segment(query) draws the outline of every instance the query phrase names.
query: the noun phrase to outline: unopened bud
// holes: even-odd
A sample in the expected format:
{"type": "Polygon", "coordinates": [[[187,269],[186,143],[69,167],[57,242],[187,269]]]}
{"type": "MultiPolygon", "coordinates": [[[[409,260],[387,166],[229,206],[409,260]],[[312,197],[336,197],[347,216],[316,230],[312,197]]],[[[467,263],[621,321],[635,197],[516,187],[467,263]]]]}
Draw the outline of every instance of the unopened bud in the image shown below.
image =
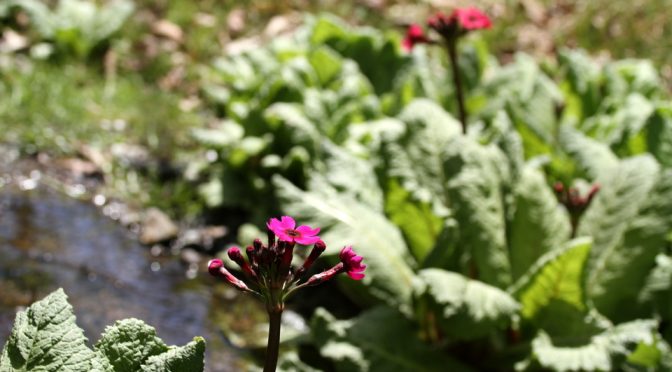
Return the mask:
{"type": "Polygon", "coordinates": [[[250,291],[249,289],[243,281],[237,278],[232,274],[225,268],[221,259],[212,259],[208,264],[208,270],[210,274],[216,277],[221,278],[225,280],[232,285],[238,289],[242,291],[250,291]]]}
{"type": "Polygon", "coordinates": [[[564,186],[562,182],[556,182],[553,187],[554,191],[558,194],[561,194],[564,190],[564,186]]]}
{"type": "Polygon", "coordinates": [[[326,249],[326,244],[322,240],[318,240],[314,245],[309,255],[304,262],[301,268],[300,267],[296,274],[297,277],[301,275],[310,269],[315,261],[326,249]]]}
{"type": "Polygon", "coordinates": [[[590,190],[587,196],[587,204],[591,204],[590,203],[595,196],[600,190],[601,186],[598,184],[594,184],[590,190]]]}
{"type": "Polygon", "coordinates": [[[342,262],[337,264],[328,270],[322,272],[314,275],[310,277],[306,283],[307,286],[311,286],[320,284],[327,281],[331,279],[336,275],[344,271],[344,265],[342,262]]]}
{"type": "Polygon", "coordinates": [[[289,269],[293,258],[293,254],[294,242],[282,242],[283,249],[280,262],[279,271],[280,276],[282,280],[286,279],[289,273],[289,269]]]}
{"type": "Polygon", "coordinates": [[[246,254],[251,265],[255,266],[256,264],[256,255],[255,248],[252,246],[247,246],[246,249],[246,254]]]}
{"type": "Polygon", "coordinates": [[[245,260],[239,248],[235,246],[230,248],[227,252],[230,259],[240,266],[244,273],[252,278],[256,278],[256,275],[249,265],[245,260]]]}

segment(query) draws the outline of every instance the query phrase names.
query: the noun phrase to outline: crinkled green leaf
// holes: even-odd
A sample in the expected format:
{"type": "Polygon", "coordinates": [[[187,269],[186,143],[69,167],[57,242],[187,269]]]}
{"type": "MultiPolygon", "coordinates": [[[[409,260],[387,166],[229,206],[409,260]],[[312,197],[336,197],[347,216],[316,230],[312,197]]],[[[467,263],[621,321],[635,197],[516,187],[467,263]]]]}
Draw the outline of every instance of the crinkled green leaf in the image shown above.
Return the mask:
{"type": "Polygon", "coordinates": [[[672,106],[668,105],[663,107],[659,107],[653,115],[649,119],[646,125],[647,141],[647,145],[648,149],[664,167],[672,167],[672,106]]]}
{"type": "MultiPolygon", "coordinates": [[[[428,307],[435,315],[445,334],[451,339],[466,340],[481,338],[498,329],[508,325],[521,306],[506,292],[500,289],[475,280],[471,280],[459,274],[439,269],[425,269],[420,271],[414,281],[414,300],[417,308],[422,309],[428,307]]],[[[428,315],[421,312],[418,316],[422,317],[428,315]]]]}
{"type": "Polygon", "coordinates": [[[584,287],[585,270],[591,247],[590,240],[584,238],[570,241],[563,246],[547,253],[539,259],[517,283],[510,290],[521,303],[523,317],[531,320],[541,328],[553,334],[564,333],[568,330],[574,330],[575,323],[583,324],[587,309],[584,287]]]}
{"type": "MultiPolygon", "coordinates": [[[[655,229],[659,229],[662,222],[643,215],[641,219],[637,217],[651,201],[652,193],[659,179],[659,166],[651,156],[640,156],[621,161],[618,166],[605,173],[597,180],[602,187],[579,223],[577,236],[591,236],[594,242],[589,263],[590,268],[587,280],[587,293],[593,300],[610,302],[619,296],[611,293],[611,283],[615,284],[618,279],[620,270],[629,271],[630,259],[637,260],[633,264],[632,269],[641,270],[647,266],[646,260],[653,266],[653,259],[657,252],[651,253],[651,249],[657,249],[655,236],[636,235],[643,234],[656,234],[655,229]],[[645,238],[644,242],[637,242],[637,238],[645,238]],[[647,243],[646,239],[655,240],[647,243]],[[650,242],[654,247],[647,246],[650,242]],[[646,225],[652,225],[650,230],[646,225]]],[[[610,316],[615,315],[614,302],[597,307],[602,312],[606,312],[610,316]]],[[[643,284],[643,279],[632,283],[634,286],[643,284]]],[[[622,293],[626,288],[619,287],[617,292],[622,293]]],[[[662,203],[662,199],[652,203],[662,203]]],[[[647,275],[640,271],[639,275],[647,275]]]]}
{"type": "Polygon", "coordinates": [[[352,245],[357,253],[364,257],[367,265],[366,277],[360,282],[343,281],[350,284],[348,293],[362,296],[367,300],[376,299],[395,306],[405,306],[409,304],[412,274],[411,265],[413,261],[409,254],[399,230],[382,215],[346,194],[339,194],[325,182],[316,177],[309,191],[302,191],[285,179],[276,176],[274,182],[283,210],[303,223],[313,226],[318,226],[322,229],[321,236],[328,246],[326,254],[336,255],[344,245],[352,245]]]}
{"type": "Polygon", "coordinates": [[[204,371],[205,340],[200,337],[196,337],[193,341],[184,346],[169,348],[166,352],[159,355],[151,356],[141,368],[141,372],[191,372],[204,371]]]}
{"type": "Polygon", "coordinates": [[[139,371],[141,366],[146,362],[149,357],[161,354],[168,350],[168,346],[164,344],[162,340],[157,337],[155,329],[136,319],[125,319],[127,320],[118,321],[114,326],[106,328],[105,332],[95,346],[96,351],[100,359],[105,361],[105,364],[110,366],[109,371],[118,372],[128,372],[139,371]]]}
{"type": "Polygon", "coordinates": [[[577,164],[579,168],[588,178],[597,179],[608,173],[618,166],[618,159],[607,145],[590,138],[570,127],[562,127],[560,131],[560,143],[564,151],[568,153],[574,160],[577,164]]]}
{"type": "Polygon", "coordinates": [[[61,371],[78,372],[90,372],[98,366],[95,361],[95,354],[86,345],[87,340],[82,331],[75,323],[75,316],[63,290],[59,289],[43,299],[33,304],[26,310],[18,313],[13,330],[5,346],[5,355],[0,362],[0,372],[19,372],[23,371],[40,372],[57,372],[61,371]]]}
{"type": "Polygon", "coordinates": [[[372,372],[395,371],[468,371],[467,367],[421,341],[413,324],[400,313],[388,307],[377,307],[367,311],[353,320],[339,321],[323,309],[317,310],[312,321],[313,338],[323,356],[333,360],[337,371],[353,371],[372,372]]]}
{"type": "Polygon", "coordinates": [[[405,238],[411,252],[418,262],[422,262],[433,248],[438,238],[442,228],[442,219],[436,216],[432,210],[431,206],[427,203],[420,202],[412,199],[410,193],[404,189],[394,180],[389,180],[387,187],[385,210],[391,221],[397,225],[401,230],[405,238]]]}
{"type": "Polygon", "coordinates": [[[313,51],[309,56],[309,60],[317,75],[321,83],[325,84],[329,82],[338,74],[341,69],[343,62],[339,55],[329,48],[323,46],[313,51]]]}
{"type": "Polygon", "coordinates": [[[43,299],[33,304],[25,311],[18,313],[11,335],[0,357],[0,372],[138,372],[142,371],[171,372],[196,372],[203,371],[205,341],[200,338],[183,347],[168,347],[157,336],[153,328],[136,319],[120,320],[115,326],[107,328],[101,339],[96,345],[96,351],[91,351],[86,345],[86,340],[81,329],[75,323],[75,317],[63,290],[59,289],[43,299]]]}
{"type": "Polygon", "coordinates": [[[618,322],[648,316],[650,310],[644,307],[637,306],[633,299],[637,298],[646,282],[649,271],[655,266],[655,256],[663,251],[667,245],[666,235],[672,228],[672,171],[667,170],[661,174],[655,187],[649,191],[637,214],[623,221],[624,229],[613,243],[605,248],[602,254],[596,257],[589,277],[588,288],[592,301],[600,312],[618,322]]]}
{"type": "Polygon", "coordinates": [[[510,179],[506,156],[494,145],[483,146],[469,139],[458,137],[449,143],[444,163],[445,174],[451,176],[446,180],[451,207],[459,224],[459,245],[469,250],[471,257],[469,270],[476,270],[476,278],[490,284],[503,288],[511,283],[511,275],[505,231],[506,218],[504,190],[510,179]]]}
{"type": "Polygon", "coordinates": [[[588,344],[580,345],[565,345],[552,339],[546,333],[542,332],[533,340],[532,345],[533,357],[541,367],[558,371],[607,371],[618,370],[630,352],[634,350],[641,341],[650,345],[654,343],[653,333],[657,325],[655,321],[647,320],[638,320],[632,322],[621,324],[593,337],[588,344]]]}
{"type": "Polygon", "coordinates": [[[518,182],[514,185],[515,203],[516,208],[510,228],[509,248],[513,279],[518,279],[533,265],[536,260],[544,254],[560,246],[569,239],[571,231],[569,217],[565,209],[560,206],[555,196],[548,186],[542,172],[531,166],[525,166],[522,171],[518,182]]]}
{"type": "Polygon", "coordinates": [[[383,154],[387,177],[397,179],[401,186],[411,194],[413,198],[423,203],[430,203],[437,213],[443,212],[449,203],[446,191],[446,185],[449,175],[443,167],[444,154],[452,138],[461,135],[461,128],[459,123],[435,103],[427,100],[415,100],[405,108],[398,118],[404,125],[404,131],[394,138],[389,138],[384,148],[383,154]]]}

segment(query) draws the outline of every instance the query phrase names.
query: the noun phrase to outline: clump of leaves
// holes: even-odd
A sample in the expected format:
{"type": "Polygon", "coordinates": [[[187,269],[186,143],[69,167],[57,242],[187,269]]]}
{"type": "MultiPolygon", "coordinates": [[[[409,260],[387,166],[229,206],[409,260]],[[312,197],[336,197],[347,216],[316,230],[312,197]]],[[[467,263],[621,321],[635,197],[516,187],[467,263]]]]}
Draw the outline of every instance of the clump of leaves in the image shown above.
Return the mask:
{"type": "Polygon", "coordinates": [[[75,316],[63,290],[59,289],[17,314],[13,330],[0,356],[0,371],[5,372],[31,371],[108,372],[192,372],[203,371],[204,363],[205,341],[199,336],[186,345],[179,347],[166,345],[156,334],[155,329],[136,319],[126,319],[106,328],[105,332],[92,350],[87,347],[87,340],[82,331],[76,324],[75,316]]]}

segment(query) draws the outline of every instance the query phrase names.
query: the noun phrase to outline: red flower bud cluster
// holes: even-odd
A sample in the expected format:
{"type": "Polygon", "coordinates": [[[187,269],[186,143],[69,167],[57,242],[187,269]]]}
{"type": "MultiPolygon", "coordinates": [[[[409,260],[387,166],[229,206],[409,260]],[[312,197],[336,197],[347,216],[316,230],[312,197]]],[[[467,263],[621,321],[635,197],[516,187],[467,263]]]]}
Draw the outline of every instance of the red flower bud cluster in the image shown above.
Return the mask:
{"type": "Polygon", "coordinates": [[[554,186],[554,190],[561,204],[565,205],[568,211],[572,215],[581,215],[588,207],[600,189],[600,184],[594,184],[585,196],[581,196],[577,188],[573,187],[566,188],[561,182],[557,182],[554,186]]]}
{"type": "MultiPolygon", "coordinates": [[[[489,17],[479,9],[472,7],[467,8],[456,8],[450,15],[440,12],[431,15],[427,20],[427,26],[435,31],[445,39],[452,41],[465,34],[471,31],[490,28],[492,23],[489,17]]],[[[416,24],[411,24],[408,28],[405,36],[402,42],[402,46],[406,51],[410,51],[417,44],[433,43],[420,26],[416,24]]]]}
{"type": "Polygon", "coordinates": [[[248,283],[236,277],[225,268],[222,260],[218,259],[211,260],[208,268],[211,275],[223,279],[241,291],[251,292],[264,298],[269,309],[281,312],[284,307],[284,299],[294,291],[303,287],[318,284],[333,278],[336,274],[347,273],[352,279],[361,280],[365,276],[363,272],[367,266],[362,264],[363,258],[355,253],[350,246],[343,248],[340,255],[341,262],[330,269],[314,275],[301,283],[302,278],[310,269],[319,256],[327,249],[326,245],[317,235],[320,229],[313,229],[308,226],[297,226],[292,217],[284,216],[279,220],[274,218],[268,221],[268,244],[264,245],[260,239],[255,239],[251,246],[245,247],[246,260],[240,248],[234,246],[227,251],[228,257],[240,267],[248,283]],[[293,252],[296,244],[303,245],[313,245],[312,250],[301,266],[297,268],[292,266],[293,252]]]}

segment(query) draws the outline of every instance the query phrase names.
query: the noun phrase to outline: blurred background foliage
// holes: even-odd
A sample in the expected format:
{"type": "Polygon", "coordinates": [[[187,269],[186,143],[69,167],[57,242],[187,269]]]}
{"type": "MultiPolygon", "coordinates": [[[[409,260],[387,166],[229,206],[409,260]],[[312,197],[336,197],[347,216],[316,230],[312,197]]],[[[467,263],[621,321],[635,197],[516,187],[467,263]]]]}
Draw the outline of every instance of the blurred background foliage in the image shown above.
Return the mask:
{"type": "MultiPolygon", "coordinates": [[[[663,369],[670,366],[670,271],[672,111],[669,101],[671,9],[663,0],[622,2],[592,1],[323,1],[41,1],[11,0],[0,3],[0,118],[2,143],[16,147],[26,156],[77,157],[92,163],[104,173],[106,194],[143,206],[157,206],[192,225],[225,218],[245,244],[269,216],[285,212],[321,229],[330,246],[354,244],[370,265],[363,286],[343,282],[341,288],[362,315],[339,321],[327,310],[315,310],[309,336],[294,342],[320,355],[308,364],[344,370],[388,370],[402,366],[423,366],[428,370],[467,369],[466,363],[481,369],[663,369]],[[442,50],[422,46],[407,54],[399,46],[405,24],[423,21],[433,10],[476,4],[494,19],[495,28],[470,37],[461,44],[460,69],[466,84],[471,131],[463,137],[454,116],[454,98],[442,50]],[[557,182],[575,186],[583,196],[594,182],[603,186],[577,227],[550,187],[557,182]],[[410,353],[399,340],[421,340],[410,353]]],[[[310,370],[299,354],[282,361],[288,369],[310,370]]]]}

